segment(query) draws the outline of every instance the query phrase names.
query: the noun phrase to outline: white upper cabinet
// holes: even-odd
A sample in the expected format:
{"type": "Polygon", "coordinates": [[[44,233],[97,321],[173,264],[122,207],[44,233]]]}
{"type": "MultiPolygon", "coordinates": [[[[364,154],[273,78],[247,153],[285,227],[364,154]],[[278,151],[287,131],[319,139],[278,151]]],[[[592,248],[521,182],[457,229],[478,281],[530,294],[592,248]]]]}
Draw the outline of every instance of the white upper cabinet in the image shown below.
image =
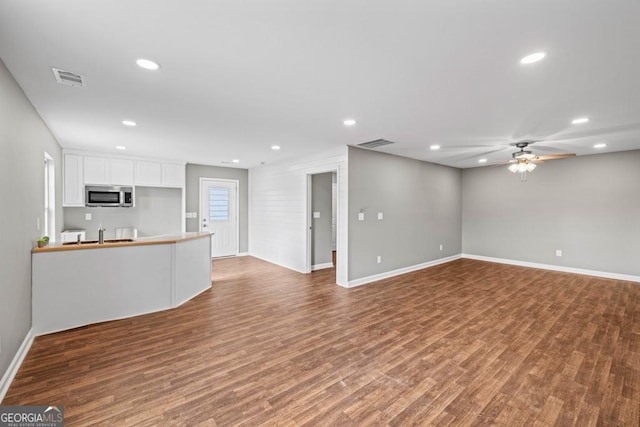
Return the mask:
{"type": "Polygon", "coordinates": [[[110,183],[113,185],[134,185],[134,161],[126,159],[110,159],[110,183]]]}
{"type": "Polygon", "coordinates": [[[83,170],[83,156],[72,154],[64,154],[63,171],[63,207],[71,207],[84,206],[84,193],[83,170]]]}
{"type": "Polygon", "coordinates": [[[186,167],[184,163],[167,163],[158,161],[130,158],[103,156],[99,154],[76,152],[64,152],[64,162],[63,169],[64,183],[63,206],[68,207],[84,206],[84,185],[144,186],[153,187],[165,187],[184,188],[186,167]]]}
{"type": "Polygon", "coordinates": [[[91,156],[84,156],[84,185],[133,185],[134,181],[134,164],[133,160],[126,159],[110,158],[91,156]]]}
{"type": "Polygon", "coordinates": [[[135,185],[140,186],[165,187],[177,187],[182,188],[185,184],[185,164],[179,164],[142,161],[135,161],[135,185]]]}
{"type": "Polygon", "coordinates": [[[136,161],[135,164],[135,185],[144,186],[162,186],[162,164],[158,162],[136,161]]]}
{"type": "Polygon", "coordinates": [[[84,184],[110,185],[109,166],[109,159],[101,157],[94,157],[84,156],[84,184]]]}
{"type": "Polygon", "coordinates": [[[173,164],[164,163],[162,166],[162,185],[169,187],[183,187],[185,184],[185,165],[179,164],[173,164]]]}

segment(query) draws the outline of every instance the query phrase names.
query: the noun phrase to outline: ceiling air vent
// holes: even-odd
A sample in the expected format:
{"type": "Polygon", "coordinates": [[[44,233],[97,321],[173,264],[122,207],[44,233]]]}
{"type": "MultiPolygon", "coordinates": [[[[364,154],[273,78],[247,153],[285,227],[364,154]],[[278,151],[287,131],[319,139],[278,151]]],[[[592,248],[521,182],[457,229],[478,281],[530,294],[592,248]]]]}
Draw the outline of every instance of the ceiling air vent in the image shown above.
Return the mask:
{"type": "Polygon", "coordinates": [[[359,144],[358,145],[359,147],[370,148],[375,148],[386,145],[393,144],[394,142],[383,139],[378,139],[376,140],[375,140],[359,144]]]}
{"type": "Polygon", "coordinates": [[[79,87],[85,87],[85,76],[75,73],[55,68],[52,68],[55,77],[57,82],[61,84],[79,87]]]}

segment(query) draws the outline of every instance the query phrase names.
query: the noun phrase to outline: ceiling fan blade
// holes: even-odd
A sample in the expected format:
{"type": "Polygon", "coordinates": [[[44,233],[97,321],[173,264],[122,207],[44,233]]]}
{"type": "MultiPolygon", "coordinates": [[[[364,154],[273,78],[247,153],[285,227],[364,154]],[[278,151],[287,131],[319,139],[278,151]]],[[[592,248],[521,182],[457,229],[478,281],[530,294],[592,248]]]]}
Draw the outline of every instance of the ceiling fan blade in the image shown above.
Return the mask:
{"type": "Polygon", "coordinates": [[[535,164],[541,164],[545,163],[545,160],[542,160],[538,158],[535,158],[530,161],[531,162],[535,164]]]}
{"type": "Polygon", "coordinates": [[[558,159],[577,156],[573,153],[566,153],[564,154],[558,154],[548,155],[536,156],[533,160],[537,161],[541,161],[558,159]]]}

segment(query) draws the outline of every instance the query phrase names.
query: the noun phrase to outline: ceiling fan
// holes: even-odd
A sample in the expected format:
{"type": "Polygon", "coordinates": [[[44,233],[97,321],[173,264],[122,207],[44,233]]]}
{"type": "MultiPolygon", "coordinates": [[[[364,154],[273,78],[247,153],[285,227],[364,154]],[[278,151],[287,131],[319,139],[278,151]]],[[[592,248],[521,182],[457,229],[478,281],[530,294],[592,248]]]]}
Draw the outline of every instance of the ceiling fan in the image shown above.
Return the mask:
{"type": "Polygon", "coordinates": [[[573,153],[555,154],[538,156],[533,154],[532,151],[525,149],[530,145],[538,141],[524,141],[513,144],[521,150],[513,153],[512,154],[512,159],[502,164],[508,164],[509,171],[521,174],[521,181],[526,181],[526,173],[531,172],[535,169],[537,165],[549,160],[554,160],[563,158],[577,156],[573,153]]]}

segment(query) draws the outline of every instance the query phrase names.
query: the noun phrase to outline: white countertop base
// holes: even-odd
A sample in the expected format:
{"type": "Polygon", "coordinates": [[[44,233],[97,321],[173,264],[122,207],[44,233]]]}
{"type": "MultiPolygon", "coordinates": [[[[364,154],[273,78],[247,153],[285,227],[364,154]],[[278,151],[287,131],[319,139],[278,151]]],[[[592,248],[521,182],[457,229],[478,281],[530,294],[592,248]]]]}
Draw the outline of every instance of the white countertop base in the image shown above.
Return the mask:
{"type": "Polygon", "coordinates": [[[110,320],[126,318],[176,307],[211,287],[211,269],[210,236],[164,244],[98,248],[100,249],[32,253],[33,319],[33,329],[36,336],[110,320]]]}

